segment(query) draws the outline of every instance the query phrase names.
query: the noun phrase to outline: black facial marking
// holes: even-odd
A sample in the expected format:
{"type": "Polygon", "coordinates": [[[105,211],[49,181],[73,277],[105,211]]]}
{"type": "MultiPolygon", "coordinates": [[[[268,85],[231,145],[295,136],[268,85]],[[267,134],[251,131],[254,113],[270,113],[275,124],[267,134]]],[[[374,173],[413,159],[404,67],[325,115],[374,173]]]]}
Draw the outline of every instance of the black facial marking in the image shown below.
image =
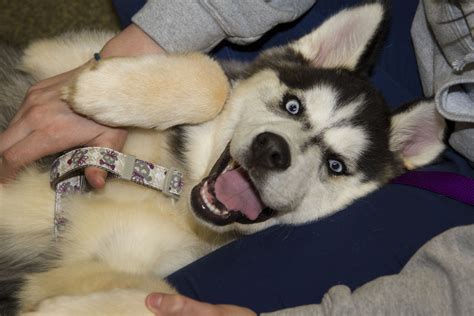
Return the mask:
{"type": "Polygon", "coordinates": [[[309,138],[306,142],[305,141],[301,147],[301,150],[302,152],[306,152],[311,146],[315,146],[318,145],[321,147],[326,147],[323,143],[322,138],[320,134],[319,134],[309,138]]]}
{"type": "Polygon", "coordinates": [[[303,123],[303,130],[309,130],[313,128],[313,127],[309,120],[301,122],[303,123]]]}
{"type": "MultiPolygon", "coordinates": [[[[257,58],[252,64],[247,67],[246,72],[247,76],[243,78],[252,76],[256,73],[266,69],[270,69],[279,73],[284,69],[293,70],[299,69],[311,68],[309,60],[303,56],[303,55],[289,47],[277,47],[265,51],[257,57],[257,58]]],[[[303,80],[304,82],[304,78],[299,78],[303,80]]]]}
{"type": "Polygon", "coordinates": [[[186,165],[186,146],[188,142],[185,127],[181,126],[175,126],[170,129],[170,134],[168,138],[168,145],[173,155],[179,160],[182,165],[186,165]]]}

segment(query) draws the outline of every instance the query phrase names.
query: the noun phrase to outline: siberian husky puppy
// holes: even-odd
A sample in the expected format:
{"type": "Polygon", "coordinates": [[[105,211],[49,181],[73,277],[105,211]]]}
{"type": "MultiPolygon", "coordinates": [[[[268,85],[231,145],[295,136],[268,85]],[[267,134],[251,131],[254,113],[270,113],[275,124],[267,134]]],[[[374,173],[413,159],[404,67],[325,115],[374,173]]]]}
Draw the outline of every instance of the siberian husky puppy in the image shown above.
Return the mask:
{"type": "MultiPolygon", "coordinates": [[[[150,291],[174,291],[162,278],[237,236],[258,231],[277,224],[293,225],[314,221],[337,212],[355,200],[375,190],[405,170],[425,165],[437,157],[443,149],[444,122],[436,113],[433,103],[428,101],[411,104],[392,114],[382,97],[370,84],[365,75],[370,67],[386,15],[384,7],[377,2],[344,10],[332,17],[311,33],[288,45],[264,51],[256,60],[239,68],[233,65],[222,65],[201,54],[112,58],[92,62],[64,91],[64,97],[75,111],[106,125],[131,127],[124,152],[160,165],[180,169],[185,175],[184,193],[177,201],[158,192],[120,179],[111,179],[104,190],[72,195],[64,203],[68,221],[63,238],[55,242],[52,237],[55,196],[49,185],[49,173],[34,166],[29,167],[14,181],[0,187],[0,292],[3,312],[12,313],[75,315],[147,314],[143,301],[150,291]]],[[[82,33],[39,42],[29,47],[24,53],[21,66],[28,76],[9,70],[5,59],[2,66],[3,86],[3,112],[15,95],[22,97],[21,86],[66,70],[87,61],[111,35],[82,33]]]]}

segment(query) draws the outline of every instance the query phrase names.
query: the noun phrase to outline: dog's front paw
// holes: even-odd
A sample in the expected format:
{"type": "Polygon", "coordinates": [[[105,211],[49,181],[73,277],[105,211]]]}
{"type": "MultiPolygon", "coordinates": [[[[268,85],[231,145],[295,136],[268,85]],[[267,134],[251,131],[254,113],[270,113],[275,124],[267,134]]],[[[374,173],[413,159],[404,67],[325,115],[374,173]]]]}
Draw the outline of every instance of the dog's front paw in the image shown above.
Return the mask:
{"type": "Polygon", "coordinates": [[[125,109],[120,108],[120,104],[114,102],[120,92],[120,81],[117,74],[112,71],[112,67],[105,65],[114,62],[114,60],[107,60],[100,63],[92,62],[84,68],[72,82],[63,88],[62,95],[62,99],[68,103],[75,112],[90,118],[99,123],[111,126],[118,126],[127,125],[120,119],[126,116],[125,109]]]}
{"type": "Polygon", "coordinates": [[[222,110],[228,95],[230,86],[223,70],[217,62],[202,54],[195,53],[183,55],[170,55],[160,54],[135,57],[120,57],[103,59],[99,62],[90,64],[63,92],[63,99],[69,103],[73,110],[100,123],[111,126],[132,126],[144,128],[155,128],[163,130],[175,125],[190,124],[198,124],[214,118],[222,110]]]}

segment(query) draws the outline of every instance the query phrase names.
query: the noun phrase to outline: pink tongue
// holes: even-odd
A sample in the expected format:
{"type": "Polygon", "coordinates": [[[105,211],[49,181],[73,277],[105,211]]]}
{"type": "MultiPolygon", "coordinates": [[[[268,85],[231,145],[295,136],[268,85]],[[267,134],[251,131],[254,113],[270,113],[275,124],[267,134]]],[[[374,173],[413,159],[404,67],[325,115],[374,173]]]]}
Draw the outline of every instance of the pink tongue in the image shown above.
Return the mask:
{"type": "Polygon", "coordinates": [[[260,199],[257,193],[249,181],[245,172],[240,167],[220,175],[217,179],[215,185],[215,191],[217,199],[223,204],[225,205],[228,210],[237,210],[244,214],[249,220],[255,220],[265,206],[260,199]]]}

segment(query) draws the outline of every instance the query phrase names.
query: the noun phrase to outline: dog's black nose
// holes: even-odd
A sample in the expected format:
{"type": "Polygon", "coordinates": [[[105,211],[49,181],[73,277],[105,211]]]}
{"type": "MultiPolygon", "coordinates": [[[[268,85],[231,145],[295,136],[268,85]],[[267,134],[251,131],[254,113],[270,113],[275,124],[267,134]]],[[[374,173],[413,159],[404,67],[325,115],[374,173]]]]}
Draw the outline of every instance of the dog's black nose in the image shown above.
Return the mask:
{"type": "Polygon", "coordinates": [[[269,132],[264,132],[256,136],[251,146],[252,157],[251,162],[252,165],[272,170],[276,169],[279,170],[286,170],[291,164],[291,157],[289,145],[284,138],[276,134],[269,132]]]}

